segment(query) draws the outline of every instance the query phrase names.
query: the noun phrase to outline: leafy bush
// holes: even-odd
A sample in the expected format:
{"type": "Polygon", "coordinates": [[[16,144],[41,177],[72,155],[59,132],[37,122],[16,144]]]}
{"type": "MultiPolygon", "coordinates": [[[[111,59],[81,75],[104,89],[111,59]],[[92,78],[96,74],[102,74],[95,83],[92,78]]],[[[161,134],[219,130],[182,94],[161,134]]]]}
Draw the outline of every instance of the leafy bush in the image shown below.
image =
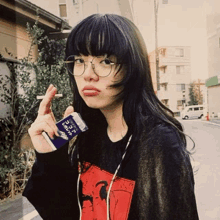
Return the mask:
{"type": "Polygon", "coordinates": [[[0,76],[0,90],[4,91],[0,96],[2,102],[10,106],[9,116],[6,118],[0,119],[0,175],[0,198],[11,196],[22,191],[29,175],[34,161],[34,151],[31,146],[27,149],[23,149],[20,145],[21,138],[26,134],[31,123],[35,120],[40,101],[35,98],[39,95],[44,95],[49,85],[52,84],[57,87],[59,93],[63,94],[63,98],[55,99],[53,102],[53,111],[56,118],[60,120],[67,106],[71,104],[72,100],[72,93],[69,84],[69,78],[63,63],[65,47],[65,40],[53,40],[44,35],[44,31],[38,27],[38,22],[37,20],[33,26],[27,25],[27,32],[31,40],[31,46],[27,57],[21,59],[19,63],[7,63],[11,72],[10,76],[0,76]],[[38,51],[39,55],[36,61],[32,57],[31,52],[34,45],[38,45],[38,51]]]}

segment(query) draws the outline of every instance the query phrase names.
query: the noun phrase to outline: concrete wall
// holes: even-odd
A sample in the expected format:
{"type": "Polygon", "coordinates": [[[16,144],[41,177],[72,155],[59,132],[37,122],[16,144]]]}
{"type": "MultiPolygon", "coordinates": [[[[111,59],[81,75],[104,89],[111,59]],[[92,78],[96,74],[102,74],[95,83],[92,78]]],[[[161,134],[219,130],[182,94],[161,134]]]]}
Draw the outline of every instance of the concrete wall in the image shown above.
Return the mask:
{"type": "MultiPolygon", "coordinates": [[[[213,77],[218,76],[220,75],[220,27],[220,13],[214,13],[207,16],[207,34],[208,54],[208,68],[209,78],[213,77]]],[[[220,111],[220,100],[219,96],[220,92],[220,84],[217,85],[208,87],[207,89],[208,91],[208,107],[209,113],[211,116],[213,111],[215,116],[217,116],[220,111]]]]}
{"type": "MultiPolygon", "coordinates": [[[[59,0],[36,0],[38,1],[34,0],[28,0],[32,3],[44,9],[53,14],[57,16],[59,16],[59,0]]],[[[71,2],[69,1],[73,2],[73,0],[67,0],[67,1],[71,2]]]]}
{"type": "MultiPolygon", "coordinates": [[[[219,63],[220,55],[220,49],[219,45],[220,33],[220,27],[216,32],[216,34],[208,38],[208,69],[209,77],[212,77],[218,75],[220,72],[220,61],[219,63]]],[[[219,26],[220,24],[220,19],[219,21],[219,26]]]]}
{"type": "Polygon", "coordinates": [[[220,112],[220,85],[216,86],[213,86],[208,88],[208,108],[210,116],[211,116],[214,111],[214,115],[217,117],[220,112]]]}

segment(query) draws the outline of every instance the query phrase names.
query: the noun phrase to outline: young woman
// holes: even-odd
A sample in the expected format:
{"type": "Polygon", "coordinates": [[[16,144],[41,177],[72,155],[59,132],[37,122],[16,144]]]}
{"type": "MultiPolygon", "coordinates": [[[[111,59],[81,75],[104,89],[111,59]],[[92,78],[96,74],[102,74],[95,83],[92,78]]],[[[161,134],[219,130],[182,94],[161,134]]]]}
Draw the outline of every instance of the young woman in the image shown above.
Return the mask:
{"type": "Polygon", "coordinates": [[[194,179],[185,137],[181,124],[172,116],[172,112],[160,103],[153,90],[147,52],[144,42],[136,26],[129,20],[121,16],[108,14],[104,15],[95,14],[83,20],[73,29],[68,38],[66,49],[66,61],[74,96],[73,107],[68,107],[64,115],[67,115],[73,111],[79,112],[89,128],[86,132],[80,133],[73,145],[64,146],[54,152],[42,136],[42,132],[46,131],[51,137],[59,136],[52,111],[50,107],[53,98],[56,92],[56,88],[52,84],[48,89],[45,97],[39,107],[38,117],[29,130],[36,153],[37,158],[30,178],[23,194],[35,207],[43,219],[80,219],[93,220],[118,219],[125,220],[129,219],[164,220],[194,220],[198,219],[194,190],[194,179]]]}

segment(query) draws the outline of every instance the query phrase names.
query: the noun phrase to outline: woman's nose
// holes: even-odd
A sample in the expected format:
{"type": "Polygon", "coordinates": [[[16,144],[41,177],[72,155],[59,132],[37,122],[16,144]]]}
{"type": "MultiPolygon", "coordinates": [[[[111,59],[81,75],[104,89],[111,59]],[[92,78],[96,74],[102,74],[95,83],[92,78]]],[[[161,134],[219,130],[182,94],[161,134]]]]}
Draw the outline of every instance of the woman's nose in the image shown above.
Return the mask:
{"type": "Polygon", "coordinates": [[[99,77],[95,72],[95,69],[94,64],[92,64],[91,60],[85,67],[85,71],[83,75],[85,80],[88,81],[93,81],[91,80],[98,81],[99,77]]]}

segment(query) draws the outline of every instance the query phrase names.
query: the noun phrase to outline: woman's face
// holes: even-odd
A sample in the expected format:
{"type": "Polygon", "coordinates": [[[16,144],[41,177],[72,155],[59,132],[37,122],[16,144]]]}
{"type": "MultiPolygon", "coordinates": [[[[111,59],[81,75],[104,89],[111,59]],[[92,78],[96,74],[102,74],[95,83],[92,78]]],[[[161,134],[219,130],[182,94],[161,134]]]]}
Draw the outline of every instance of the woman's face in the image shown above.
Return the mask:
{"type": "Polygon", "coordinates": [[[118,72],[119,66],[115,64],[117,63],[116,57],[112,56],[108,57],[104,56],[97,57],[80,55],[75,57],[75,61],[74,68],[75,74],[79,74],[84,70],[83,74],[79,76],[74,75],[78,90],[80,95],[87,105],[89,107],[98,109],[103,110],[111,110],[122,104],[122,101],[118,101],[115,96],[120,92],[121,92],[123,88],[113,88],[109,86],[121,80],[124,73],[123,69],[118,72]],[[84,62],[85,64],[85,71],[84,68],[84,62]]]}

